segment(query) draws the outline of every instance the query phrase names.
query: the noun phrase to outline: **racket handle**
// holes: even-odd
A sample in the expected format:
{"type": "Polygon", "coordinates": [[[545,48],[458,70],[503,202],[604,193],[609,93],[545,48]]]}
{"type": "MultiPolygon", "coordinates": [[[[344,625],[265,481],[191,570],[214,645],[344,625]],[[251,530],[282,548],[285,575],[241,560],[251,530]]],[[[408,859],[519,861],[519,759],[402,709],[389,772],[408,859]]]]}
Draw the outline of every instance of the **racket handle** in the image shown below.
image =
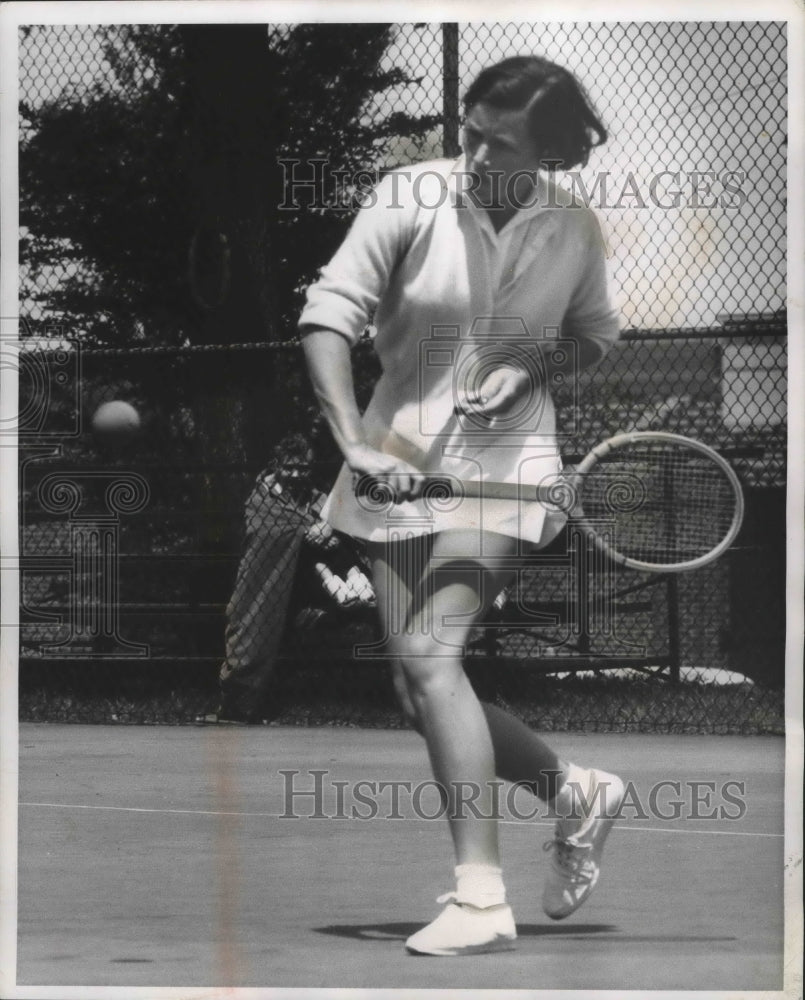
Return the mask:
{"type": "MultiPolygon", "coordinates": [[[[478,499],[529,502],[539,501],[554,502],[551,489],[531,484],[503,483],[487,481],[472,481],[460,480],[452,476],[426,475],[422,497],[426,499],[441,499],[455,497],[478,499]]],[[[393,488],[385,483],[370,476],[362,476],[355,486],[356,495],[389,502],[395,502],[393,488]]]]}
{"type": "MultiPolygon", "coordinates": [[[[392,486],[369,475],[364,475],[359,478],[355,486],[355,492],[357,496],[366,497],[388,498],[393,499],[394,490],[392,486]]],[[[435,476],[425,476],[426,483],[425,488],[427,492],[439,493],[444,496],[453,496],[460,492],[466,495],[472,495],[462,491],[462,487],[467,485],[458,480],[451,477],[435,476]]]]}

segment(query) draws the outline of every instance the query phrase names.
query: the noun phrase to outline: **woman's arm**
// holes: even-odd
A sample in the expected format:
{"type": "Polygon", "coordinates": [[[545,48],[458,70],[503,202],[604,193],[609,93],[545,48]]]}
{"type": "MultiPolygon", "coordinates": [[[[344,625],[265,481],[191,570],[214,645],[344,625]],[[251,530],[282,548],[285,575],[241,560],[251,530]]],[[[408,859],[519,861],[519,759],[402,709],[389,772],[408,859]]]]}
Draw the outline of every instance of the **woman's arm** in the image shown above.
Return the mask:
{"type": "Polygon", "coordinates": [[[302,342],[306,361],[312,384],[324,416],[327,420],[337,445],[348,463],[351,452],[366,443],[355,395],[349,343],[340,333],[324,328],[309,328],[304,331],[302,342]]]}
{"type": "MultiPolygon", "coordinates": [[[[606,259],[606,247],[600,223],[594,212],[588,211],[578,215],[579,225],[575,238],[578,250],[579,275],[571,294],[570,304],[561,325],[561,337],[576,341],[576,373],[599,362],[619,337],[619,314],[610,301],[606,259]]],[[[550,351],[544,351],[541,363],[530,372],[521,366],[505,364],[488,375],[481,386],[461,400],[459,405],[464,409],[490,418],[506,412],[525,397],[542,391],[553,384],[553,376],[557,370],[550,358],[550,351]]]]}
{"type": "Polygon", "coordinates": [[[351,361],[350,344],[344,336],[333,330],[320,327],[307,327],[303,332],[303,347],[310,377],[322,410],[337,444],[355,477],[369,476],[393,487],[399,501],[414,499],[421,493],[422,479],[417,470],[407,462],[373,448],[367,443],[355,395],[351,361]]]}
{"type": "Polygon", "coordinates": [[[580,276],[572,295],[570,305],[562,323],[561,336],[574,339],[578,346],[577,360],[579,371],[598,363],[619,337],[619,312],[611,301],[606,259],[606,243],[599,218],[591,209],[578,214],[581,232],[580,276]]]}
{"type": "Polygon", "coordinates": [[[323,412],[347,464],[356,477],[369,476],[393,486],[400,500],[413,499],[421,490],[421,478],[414,467],[392,455],[379,451],[367,443],[355,396],[350,351],[359,339],[387,286],[394,268],[412,240],[417,206],[410,193],[410,184],[397,186],[395,177],[389,175],[380,182],[368,202],[357,214],[344,241],[330,262],[322,269],[319,279],[308,289],[306,303],[299,324],[309,373],[323,412]]]}
{"type": "Polygon", "coordinates": [[[417,205],[411,196],[411,184],[401,184],[399,193],[394,176],[390,174],[379,183],[368,203],[357,212],[346,236],[333,257],[321,270],[318,278],[307,290],[305,305],[299,320],[299,329],[303,336],[314,328],[337,332],[352,346],[357,344],[387,287],[395,267],[412,242],[417,205]]]}

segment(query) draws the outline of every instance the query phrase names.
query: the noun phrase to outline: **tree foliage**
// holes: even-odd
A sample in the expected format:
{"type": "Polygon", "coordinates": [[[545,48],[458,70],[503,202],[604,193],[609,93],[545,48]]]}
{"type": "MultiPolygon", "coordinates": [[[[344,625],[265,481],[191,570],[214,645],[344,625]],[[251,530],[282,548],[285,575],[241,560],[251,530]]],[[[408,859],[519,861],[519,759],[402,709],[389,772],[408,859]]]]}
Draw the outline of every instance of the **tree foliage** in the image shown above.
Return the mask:
{"type": "Polygon", "coordinates": [[[30,279],[23,292],[64,323],[68,335],[125,345],[142,327],[167,340],[176,328],[177,278],[186,271],[183,265],[188,227],[184,191],[190,166],[180,106],[184,88],[175,33],[148,26],[101,39],[109,71],[87,88],[65,90],[37,104],[23,102],[21,110],[24,138],[20,151],[20,186],[21,262],[30,279]]]}
{"type": "Polygon", "coordinates": [[[105,60],[104,72],[94,83],[21,105],[24,138],[20,152],[23,303],[35,301],[72,336],[115,346],[281,339],[291,336],[303,289],[336,246],[349,222],[349,213],[333,202],[280,212],[285,176],[282,160],[325,159],[323,191],[333,190],[332,177],[371,168],[394,133],[424,134],[434,123],[400,114],[380,122],[365,113],[373,96],[406,79],[402,70],[379,68],[393,28],[381,24],[300,25],[271,31],[260,25],[132,26],[95,29],[105,60]],[[188,272],[189,247],[195,243],[196,283],[205,282],[203,234],[218,230],[224,235],[233,273],[223,300],[210,307],[194,295],[188,272]]]}
{"type": "Polygon", "coordinates": [[[354,206],[351,195],[356,184],[371,182],[375,165],[382,157],[391,139],[401,135],[421,137],[434,127],[433,118],[394,111],[379,121],[366,115],[366,104],[372,96],[411,81],[400,68],[381,70],[380,62],[393,33],[389,25],[360,24],[352,25],[301,25],[277,42],[276,51],[283,67],[307,67],[302,72],[283,72],[279,94],[279,112],[275,182],[280,203],[288,200],[287,183],[294,174],[303,179],[318,178],[316,192],[303,190],[293,198],[300,208],[277,213],[280,278],[280,311],[286,330],[301,305],[301,292],[339,245],[354,206]],[[322,161],[315,170],[308,165],[315,160],[322,161]],[[289,161],[300,161],[298,168],[290,165],[289,161]],[[331,42],[325,43],[323,29],[331,42]]]}

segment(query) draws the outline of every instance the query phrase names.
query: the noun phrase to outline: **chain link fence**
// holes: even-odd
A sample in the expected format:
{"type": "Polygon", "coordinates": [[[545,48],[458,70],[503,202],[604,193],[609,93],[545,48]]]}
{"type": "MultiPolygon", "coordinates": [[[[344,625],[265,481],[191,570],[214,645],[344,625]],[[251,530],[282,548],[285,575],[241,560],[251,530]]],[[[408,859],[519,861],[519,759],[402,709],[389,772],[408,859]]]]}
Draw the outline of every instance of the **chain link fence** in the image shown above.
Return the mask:
{"type": "MultiPolygon", "coordinates": [[[[440,33],[433,25],[402,25],[386,57],[403,64],[424,88],[407,87],[388,94],[381,106],[384,111],[402,102],[431,115],[441,110],[444,75],[450,72],[442,60],[442,47],[453,45],[458,53],[454,71],[464,88],[485,66],[512,55],[538,54],[571,70],[584,85],[610,134],[607,143],[593,151],[585,168],[557,175],[558,182],[594,206],[607,225],[614,286],[626,329],[698,329],[720,325],[722,317],[750,314],[770,316],[785,308],[786,113],[786,26],[782,23],[677,23],[540,24],[489,24],[445,25],[440,33]]],[[[442,128],[432,130],[425,146],[401,139],[386,157],[386,166],[397,166],[440,155],[457,155],[460,115],[457,88],[453,106],[445,109],[442,128]]]]}
{"type": "MultiPolygon", "coordinates": [[[[265,715],[285,721],[398,725],[387,667],[353,652],[376,638],[373,598],[363,553],[346,538],[322,538],[314,502],[338,469],[334,448],[317,428],[297,346],[281,318],[269,337],[260,321],[229,329],[214,300],[233,295],[220,276],[248,271],[230,233],[199,248],[199,199],[181,195],[199,155],[192,120],[180,113],[190,88],[178,28],[51,26],[24,30],[20,50],[23,152],[38,151],[39,176],[22,177],[21,300],[24,348],[14,357],[20,373],[22,617],[21,705],[27,717],[186,722],[215,705],[218,669],[226,648],[242,638],[241,655],[277,661],[269,683],[255,691],[265,715]],[[152,134],[94,174],[90,191],[142,190],[140,245],[152,245],[154,210],[181,232],[174,260],[112,289],[98,264],[120,220],[106,215],[111,197],[85,206],[97,243],[63,219],[37,219],[38,183],[71,122],[91,120],[102,148],[116,139],[107,105],[136,117],[151,94],[152,134]],[[91,433],[91,418],[102,401],[131,401],[143,419],[138,434],[113,440],[91,433]],[[285,499],[277,504],[275,444],[301,433],[312,447],[301,482],[285,483],[285,499]],[[237,624],[230,607],[240,574],[273,587],[259,597],[265,612],[237,624]],[[175,205],[150,204],[146,175],[161,172],[175,205]],[[106,304],[105,327],[87,310],[86,288],[106,304]],[[188,275],[188,247],[194,246],[196,273],[188,275]]],[[[460,94],[479,68],[508,55],[537,52],[573,69],[588,89],[611,135],[583,170],[557,178],[599,210],[607,229],[613,280],[625,336],[601,365],[555,396],[566,457],[580,456],[605,436],[627,429],[662,429],[687,434],[719,449],[736,468],[747,496],[747,519],[734,548],[710,568],[671,579],[621,570],[579,582],[569,535],[536,559],[514,594],[501,595],[491,620],[473,636],[468,667],[480,694],[503,701],[541,728],[660,731],[779,731],[782,727],[786,468],[785,185],[785,26],[768,22],[745,24],[392,25],[383,41],[383,88],[366,96],[355,114],[378,134],[365,165],[368,172],[458,153],[460,94]],[[583,628],[574,617],[580,601],[589,610],[583,628]]],[[[277,267],[311,236],[284,219],[277,267]]],[[[359,390],[368,392],[375,365],[368,342],[356,351],[359,390]]],[[[265,30],[269,51],[290,44],[293,27],[265,30]]],[[[310,266],[326,262],[328,234],[310,266]]]]}

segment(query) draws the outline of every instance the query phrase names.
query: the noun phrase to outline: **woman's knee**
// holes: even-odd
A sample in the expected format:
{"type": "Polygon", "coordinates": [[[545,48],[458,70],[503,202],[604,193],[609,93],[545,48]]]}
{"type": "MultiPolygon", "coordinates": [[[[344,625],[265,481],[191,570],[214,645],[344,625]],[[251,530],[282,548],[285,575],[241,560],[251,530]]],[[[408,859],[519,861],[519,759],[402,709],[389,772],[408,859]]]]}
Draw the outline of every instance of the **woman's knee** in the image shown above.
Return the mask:
{"type": "Polygon", "coordinates": [[[465,653],[464,644],[465,632],[457,627],[439,630],[435,628],[415,629],[396,636],[393,640],[393,647],[395,655],[402,664],[407,676],[420,670],[428,671],[436,661],[461,661],[465,653]]]}
{"type": "Polygon", "coordinates": [[[405,690],[415,709],[418,700],[448,687],[453,688],[456,682],[463,677],[463,669],[461,661],[461,650],[446,646],[442,647],[430,641],[424,641],[420,635],[416,641],[406,644],[399,654],[400,670],[405,683],[405,690]]]}

